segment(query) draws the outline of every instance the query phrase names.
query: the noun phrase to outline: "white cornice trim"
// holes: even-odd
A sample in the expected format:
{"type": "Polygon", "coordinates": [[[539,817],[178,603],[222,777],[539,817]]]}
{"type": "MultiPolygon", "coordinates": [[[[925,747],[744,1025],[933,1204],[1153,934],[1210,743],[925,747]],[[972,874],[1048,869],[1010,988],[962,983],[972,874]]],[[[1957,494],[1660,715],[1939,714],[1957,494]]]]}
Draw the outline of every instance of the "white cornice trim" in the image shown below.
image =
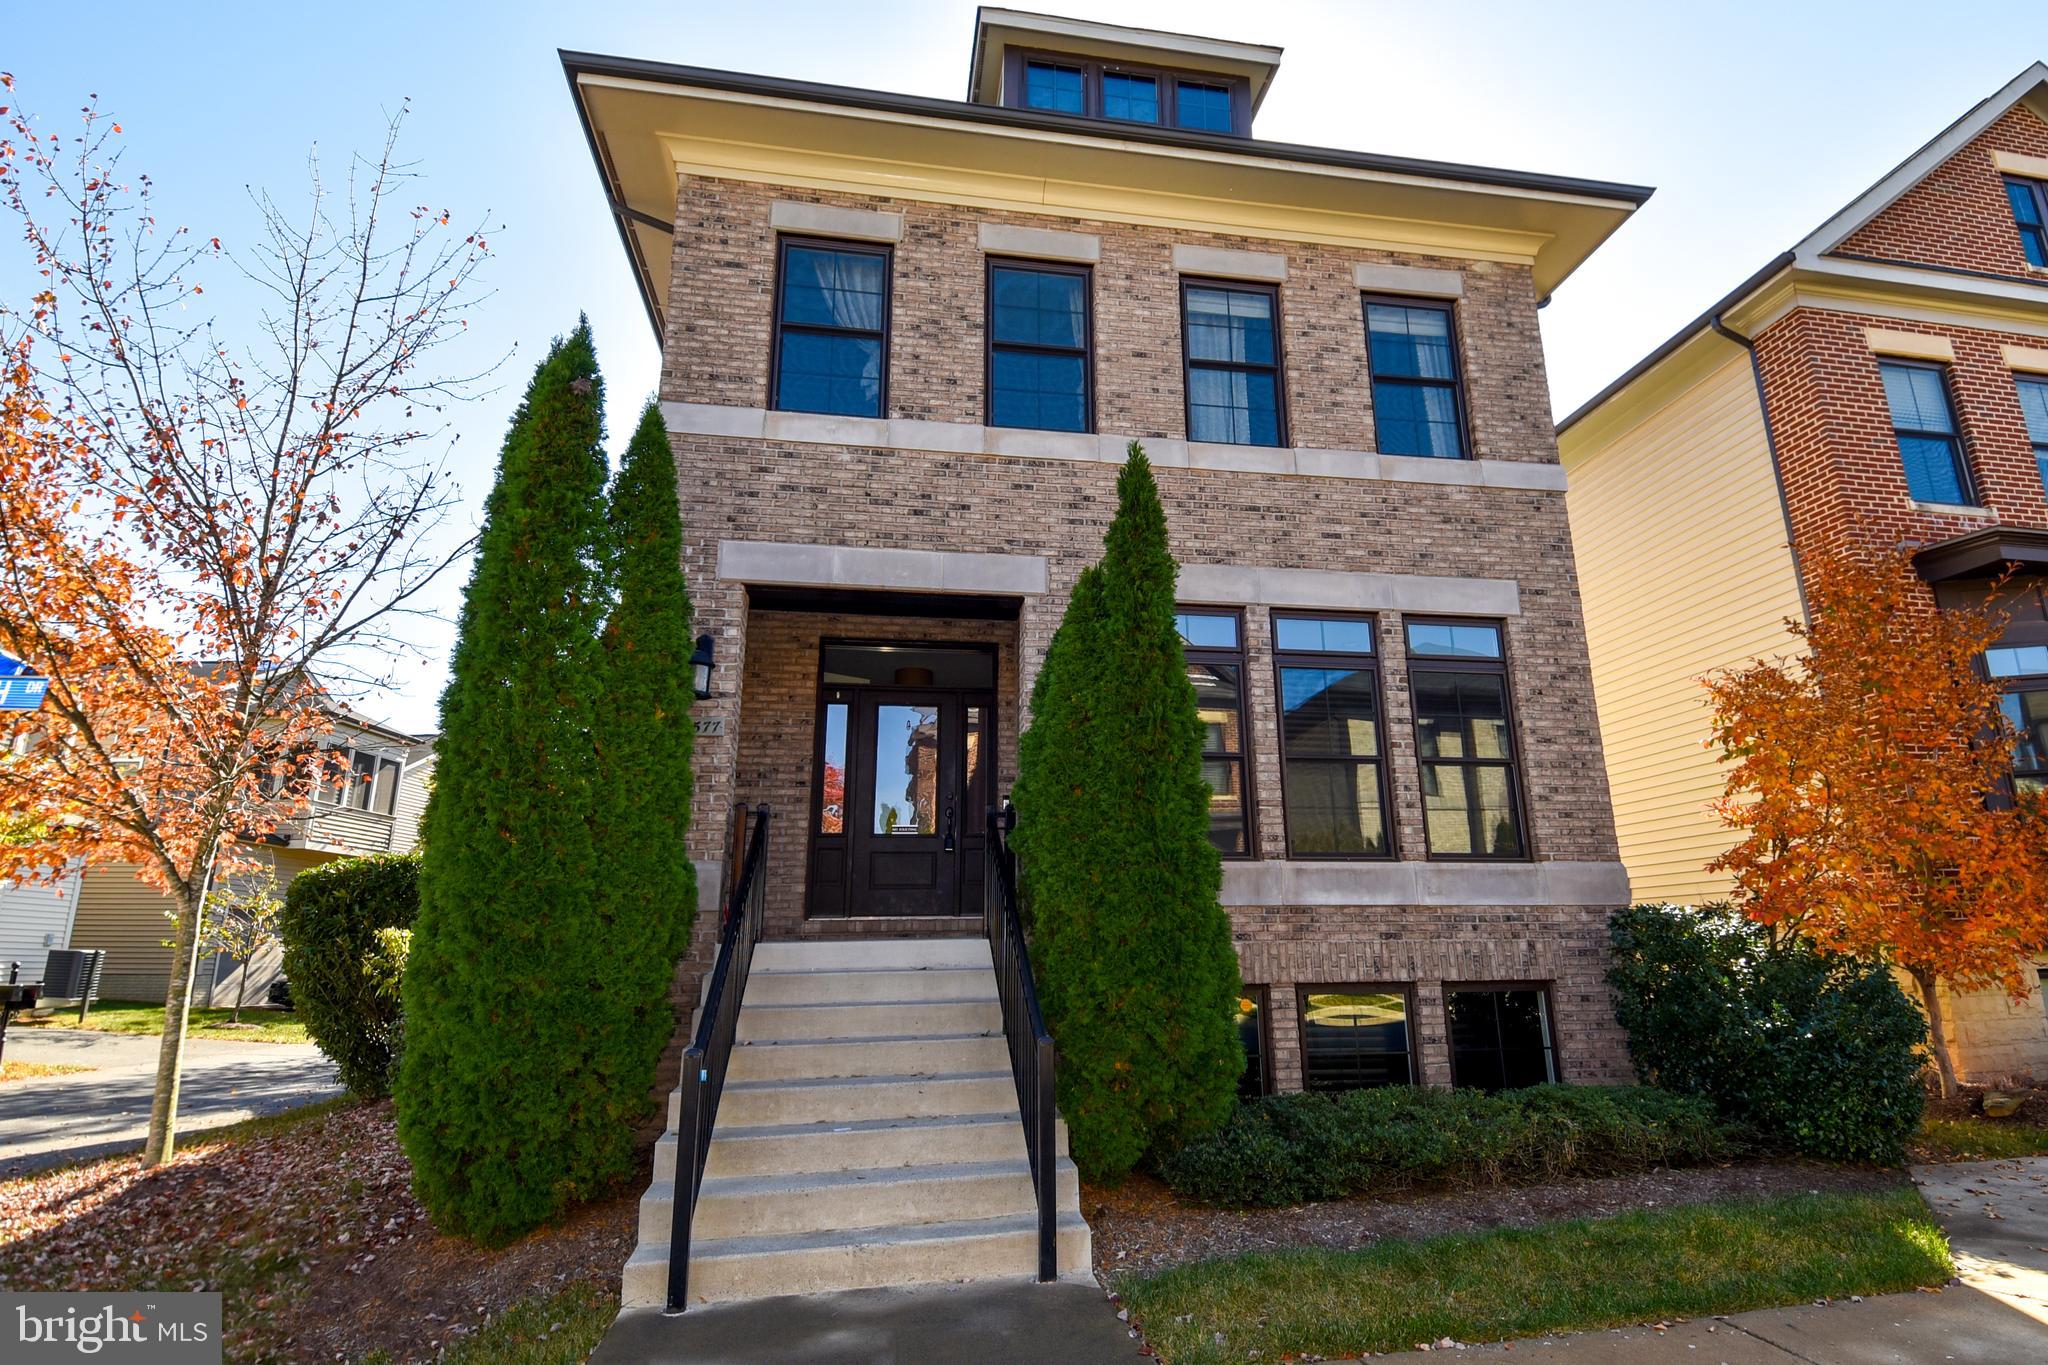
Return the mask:
{"type": "Polygon", "coordinates": [[[1459,863],[1418,861],[1364,862],[1270,861],[1224,862],[1221,902],[1226,907],[1282,906],[1583,907],[1603,908],[1627,905],[1629,898],[1628,876],[1620,862],[1459,863]]]}
{"type": "MultiPolygon", "coordinates": [[[[1130,435],[1050,432],[923,420],[855,418],[771,411],[760,408],[664,401],[660,406],[670,435],[742,438],[908,452],[1081,461],[1121,465],[1125,461],[1130,435]]],[[[1562,493],[1567,483],[1562,467],[1549,462],[1490,459],[1452,460],[1382,455],[1373,452],[1302,447],[1256,447],[1140,437],[1154,466],[1221,472],[1247,472],[1302,477],[1562,493]]]]}

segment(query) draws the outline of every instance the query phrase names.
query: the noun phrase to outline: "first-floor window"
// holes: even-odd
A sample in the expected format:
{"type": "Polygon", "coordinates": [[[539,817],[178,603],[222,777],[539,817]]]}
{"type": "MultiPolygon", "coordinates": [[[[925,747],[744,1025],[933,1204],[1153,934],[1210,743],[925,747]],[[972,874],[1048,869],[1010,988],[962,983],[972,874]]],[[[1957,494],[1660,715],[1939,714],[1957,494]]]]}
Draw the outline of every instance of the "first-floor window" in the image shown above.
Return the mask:
{"type": "Polygon", "coordinates": [[[1278,615],[1273,621],[1280,701],[1284,804],[1289,855],[1296,857],[1372,857],[1390,854],[1377,669],[1372,621],[1363,618],[1278,615]]]}
{"type": "Polygon", "coordinates": [[[1246,985],[1238,1001],[1236,1022],[1245,1057],[1245,1068],[1240,1078],[1238,1091],[1240,1098],[1256,1098],[1270,1092],[1266,1061],[1267,1051],[1264,1034],[1266,987],[1246,985]]]}
{"type": "Polygon", "coordinates": [[[2018,735],[2013,754],[2012,777],[2014,787],[2021,792],[2048,791],[2048,644],[2013,643],[1990,646],[1985,652],[1986,669],[1991,677],[2002,682],[2006,688],[1999,705],[2018,735]]]}
{"type": "Polygon", "coordinates": [[[1414,1082],[1407,992],[1403,989],[1364,985],[1299,987],[1299,1007],[1304,1088],[1308,1090],[1342,1090],[1414,1082]]]}
{"type": "Polygon", "coordinates": [[[1494,623],[1410,621],[1405,624],[1428,849],[1432,855],[1474,858],[1521,858],[1527,851],[1522,831],[1517,762],[1501,628],[1494,623]]]}
{"type": "Polygon", "coordinates": [[[1183,642],[1188,676],[1195,692],[1197,712],[1203,733],[1203,772],[1210,788],[1210,838],[1225,857],[1250,855],[1249,804],[1247,800],[1241,623],[1237,612],[1182,610],[1175,618],[1183,642]]]}
{"type": "Polygon", "coordinates": [[[1543,986],[1515,987],[1447,987],[1445,993],[1451,1049],[1453,1085],[1495,1091],[1553,1082],[1557,1079],[1547,990],[1543,986]]]}

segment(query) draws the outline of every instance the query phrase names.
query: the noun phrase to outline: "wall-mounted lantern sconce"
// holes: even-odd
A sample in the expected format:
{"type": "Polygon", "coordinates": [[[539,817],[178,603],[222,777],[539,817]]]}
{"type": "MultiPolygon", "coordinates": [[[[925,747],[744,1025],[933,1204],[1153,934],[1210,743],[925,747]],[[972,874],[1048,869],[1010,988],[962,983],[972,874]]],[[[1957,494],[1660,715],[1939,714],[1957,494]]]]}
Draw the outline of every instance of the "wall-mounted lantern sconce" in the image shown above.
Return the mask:
{"type": "Polygon", "coordinates": [[[697,637],[691,659],[694,695],[698,699],[708,699],[712,697],[711,678],[714,661],[714,638],[709,634],[702,634],[697,637]]]}

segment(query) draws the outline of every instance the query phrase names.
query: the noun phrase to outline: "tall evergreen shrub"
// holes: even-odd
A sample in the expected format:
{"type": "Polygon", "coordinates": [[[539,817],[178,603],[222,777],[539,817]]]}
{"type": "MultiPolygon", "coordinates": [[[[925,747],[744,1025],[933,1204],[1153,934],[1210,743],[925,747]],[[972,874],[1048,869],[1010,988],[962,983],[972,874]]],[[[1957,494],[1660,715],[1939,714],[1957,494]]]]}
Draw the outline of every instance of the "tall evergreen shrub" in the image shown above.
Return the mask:
{"type": "Polygon", "coordinates": [[[604,795],[612,802],[601,844],[614,863],[601,887],[607,904],[603,933],[615,960],[613,982],[600,998],[629,1046],[630,1063],[618,1086],[651,1094],[657,1062],[676,1025],[668,995],[674,964],[687,950],[695,906],[696,878],[685,844],[691,809],[693,726],[691,607],[681,566],[681,529],[675,461],[658,407],[650,402],[625,452],[609,501],[612,608],[602,636],[605,695],[598,728],[604,795]]]}
{"type": "Polygon", "coordinates": [[[420,911],[402,987],[407,1033],[396,1091],[400,1136],[414,1167],[416,1191],[439,1227],[493,1243],[511,1239],[632,1171],[632,1121],[646,1105],[645,1079],[633,1074],[642,1045],[591,1001],[612,989],[615,970],[600,880],[610,867],[599,819],[613,813],[594,737],[605,701],[606,671],[597,633],[605,601],[601,380],[586,323],[542,361],[507,436],[464,604],[442,711],[437,780],[426,811],[420,911]]]}
{"type": "Polygon", "coordinates": [[[1234,1020],[1240,980],[1227,918],[1220,907],[1220,856],[1208,836],[1209,789],[1201,768],[1202,735],[1174,619],[1176,568],[1155,480],[1143,449],[1134,441],[1118,481],[1118,505],[1100,565],[1083,575],[1034,690],[1032,726],[1020,746],[1018,855],[1032,925],[1032,954],[1048,1022],[1059,1044],[1058,1098],[1077,1163],[1090,1177],[1116,1179],[1129,1171],[1155,1143],[1181,1141],[1214,1127],[1230,1114],[1243,1058],[1234,1020]]]}

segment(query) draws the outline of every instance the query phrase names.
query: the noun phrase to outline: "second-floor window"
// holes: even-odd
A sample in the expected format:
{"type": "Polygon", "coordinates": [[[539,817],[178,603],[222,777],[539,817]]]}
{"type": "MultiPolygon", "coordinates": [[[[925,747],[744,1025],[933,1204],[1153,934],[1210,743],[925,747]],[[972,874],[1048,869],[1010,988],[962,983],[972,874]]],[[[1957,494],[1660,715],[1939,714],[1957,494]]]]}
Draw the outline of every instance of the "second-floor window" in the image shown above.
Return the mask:
{"type": "Polygon", "coordinates": [[[1918,502],[1965,506],[1972,501],[1960,440],[1948,394],[1945,370],[1938,364],[1889,360],[1880,362],[1880,370],[1910,496],[1918,502]]]}
{"type": "Polygon", "coordinates": [[[1280,395],[1276,289],[1253,285],[1234,285],[1188,280],[1182,287],[1188,437],[1195,441],[1271,446],[1284,444],[1284,421],[1280,395]]]}
{"type": "Polygon", "coordinates": [[[395,809],[395,798],[401,767],[399,761],[360,749],[348,748],[329,752],[347,762],[347,771],[337,779],[335,767],[323,771],[315,799],[318,803],[341,808],[390,815],[395,809]]]}
{"type": "Polygon", "coordinates": [[[885,247],[785,238],[781,241],[771,385],[774,407],[786,411],[869,417],[883,417],[886,394],[888,303],[892,253],[885,247]]]}
{"type": "Polygon", "coordinates": [[[992,261],[989,268],[988,424],[995,426],[1081,432],[1091,429],[1090,272],[1084,267],[992,261]]]}
{"type": "Polygon", "coordinates": [[[2005,184],[2008,199],[2027,262],[2036,268],[2048,268],[2048,187],[2037,181],[2007,177],[2005,184]]]}
{"type": "Polygon", "coordinates": [[[1363,618],[1275,615],[1274,634],[1281,712],[1282,780],[1288,851],[1291,857],[1382,857],[1390,853],[1373,623],[1363,618]]]}
{"type": "Polygon", "coordinates": [[[1176,614],[1176,626],[1183,641],[1188,675],[1195,692],[1198,717],[1203,731],[1203,771],[1210,788],[1210,838],[1225,857],[1244,857],[1250,854],[1249,804],[1247,799],[1241,622],[1237,612],[1184,610],[1176,614]]]}
{"type": "Polygon", "coordinates": [[[2030,443],[2044,487],[2048,490],[2048,378],[2022,376],[2015,381],[2030,443]]]}
{"type": "Polygon", "coordinates": [[[1428,850],[1434,856],[1473,858],[1520,858],[1527,855],[1522,831],[1517,764],[1501,629],[1495,624],[1439,621],[1406,622],[1411,698],[1414,713],[1428,850]]]}
{"type": "Polygon", "coordinates": [[[1384,454],[1457,459],[1465,456],[1461,385],[1451,308],[1443,305],[1367,297],[1365,303],[1369,363],[1378,452],[1384,454]]]}

